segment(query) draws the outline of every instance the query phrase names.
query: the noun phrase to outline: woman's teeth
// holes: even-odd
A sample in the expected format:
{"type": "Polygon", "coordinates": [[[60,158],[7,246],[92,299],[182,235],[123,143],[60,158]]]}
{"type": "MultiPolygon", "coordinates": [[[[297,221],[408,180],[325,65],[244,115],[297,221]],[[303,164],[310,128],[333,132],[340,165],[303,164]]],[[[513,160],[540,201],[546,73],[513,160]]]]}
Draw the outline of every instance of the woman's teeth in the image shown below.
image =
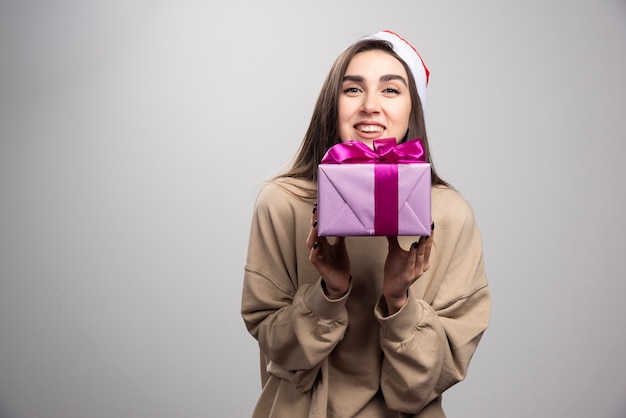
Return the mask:
{"type": "Polygon", "coordinates": [[[369,133],[382,132],[383,128],[381,126],[375,125],[360,125],[356,127],[358,128],[357,129],[362,132],[369,133]]]}

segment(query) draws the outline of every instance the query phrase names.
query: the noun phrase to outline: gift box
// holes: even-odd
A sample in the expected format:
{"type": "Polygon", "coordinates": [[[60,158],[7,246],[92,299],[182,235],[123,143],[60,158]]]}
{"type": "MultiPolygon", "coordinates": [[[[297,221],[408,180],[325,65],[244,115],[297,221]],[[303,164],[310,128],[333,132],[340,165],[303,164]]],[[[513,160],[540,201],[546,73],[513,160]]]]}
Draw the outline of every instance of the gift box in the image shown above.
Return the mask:
{"type": "Polygon", "coordinates": [[[421,140],[417,139],[398,144],[395,139],[374,140],[374,150],[358,140],[338,144],[330,148],[318,166],[318,205],[317,209],[318,223],[317,227],[319,236],[381,236],[416,235],[427,236],[431,234],[431,177],[430,164],[426,162],[425,153],[421,140]]]}

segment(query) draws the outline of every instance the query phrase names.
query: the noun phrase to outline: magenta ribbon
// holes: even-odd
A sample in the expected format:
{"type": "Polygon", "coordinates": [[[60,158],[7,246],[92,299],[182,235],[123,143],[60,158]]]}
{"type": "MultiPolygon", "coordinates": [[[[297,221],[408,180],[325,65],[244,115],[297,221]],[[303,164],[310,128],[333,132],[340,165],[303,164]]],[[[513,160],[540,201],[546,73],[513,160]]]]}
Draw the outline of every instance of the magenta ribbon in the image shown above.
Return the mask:
{"type": "Polygon", "coordinates": [[[373,140],[373,150],[361,141],[352,141],[336,144],[328,150],[322,159],[321,163],[328,164],[342,164],[371,163],[375,164],[375,175],[374,184],[375,198],[374,229],[376,235],[394,236],[398,234],[398,163],[413,163],[426,162],[425,151],[421,139],[414,139],[398,144],[395,138],[373,140]]]}

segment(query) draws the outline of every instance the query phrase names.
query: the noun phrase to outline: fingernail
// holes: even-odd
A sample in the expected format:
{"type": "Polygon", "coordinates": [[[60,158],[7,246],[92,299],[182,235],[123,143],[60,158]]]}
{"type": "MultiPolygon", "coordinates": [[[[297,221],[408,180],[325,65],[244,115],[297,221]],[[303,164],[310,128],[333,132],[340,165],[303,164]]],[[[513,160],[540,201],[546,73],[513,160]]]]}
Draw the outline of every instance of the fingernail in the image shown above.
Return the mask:
{"type": "Polygon", "coordinates": [[[318,242],[314,242],[313,247],[313,249],[317,249],[319,245],[318,242]]]}
{"type": "Polygon", "coordinates": [[[431,222],[431,231],[433,231],[435,227],[434,221],[432,224],[431,222]]]}
{"type": "Polygon", "coordinates": [[[314,227],[312,228],[316,228],[316,227],[318,223],[318,221],[316,220],[314,221],[312,226],[314,227]]]}
{"type": "Polygon", "coordinates": [[[316,201],[313,207],[312,213],[315,214],[316,212],[317,207],[317,203],[316,201]]]}
{"type": "Polygon", "coordinates": [[[416,241],[414,242],[413,242],[412,246],[413,248],[417,248],[418,246],[418,242],[416,241]]]}

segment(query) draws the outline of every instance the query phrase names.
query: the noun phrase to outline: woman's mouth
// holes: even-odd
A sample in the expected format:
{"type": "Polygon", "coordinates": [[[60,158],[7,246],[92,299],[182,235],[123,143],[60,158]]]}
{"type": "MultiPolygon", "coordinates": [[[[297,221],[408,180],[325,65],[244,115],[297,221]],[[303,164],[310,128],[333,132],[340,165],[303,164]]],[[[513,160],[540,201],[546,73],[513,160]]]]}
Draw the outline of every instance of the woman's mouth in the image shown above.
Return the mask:
{"type": "Polygon", "coordinates": [[[365,124],[357,124],[359,125],[355,125],[355,129],[360,132],[367,134],[380,133],[384,130],[384,127],[379,125],[365,124]]]}

